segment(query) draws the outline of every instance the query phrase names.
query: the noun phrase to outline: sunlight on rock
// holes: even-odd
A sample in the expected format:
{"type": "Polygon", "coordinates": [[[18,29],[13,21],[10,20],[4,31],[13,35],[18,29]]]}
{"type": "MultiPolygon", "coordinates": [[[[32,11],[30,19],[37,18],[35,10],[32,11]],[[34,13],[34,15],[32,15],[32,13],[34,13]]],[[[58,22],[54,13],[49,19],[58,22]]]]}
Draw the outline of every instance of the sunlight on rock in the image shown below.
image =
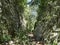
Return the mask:
{"type": "Polygon", "coordinates": [[[59,43],[56,45],[60,45],[60,41],[59,43]]]}
{"type": "Polygon", "coordinates": [[[52,36],[50,36],[50,39],[58,36],[58,33],[51,33],[52,36]]]}
{"type": "Polygon", "coordinates": [[[26,6],[29,7],[29,5],[26,6]]]}
{"type": "Polygon", "coordinates": [[[13,41],[9,41],[9,45],[15,45],[13,41]]]}

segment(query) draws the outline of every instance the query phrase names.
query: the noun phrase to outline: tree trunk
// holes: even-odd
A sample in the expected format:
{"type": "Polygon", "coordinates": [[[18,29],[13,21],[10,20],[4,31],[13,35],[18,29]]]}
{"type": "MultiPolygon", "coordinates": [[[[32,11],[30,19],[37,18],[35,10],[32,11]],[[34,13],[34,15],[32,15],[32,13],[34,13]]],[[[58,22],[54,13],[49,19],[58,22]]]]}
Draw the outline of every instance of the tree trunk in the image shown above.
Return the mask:
{"type": "Polygon", "coordinates": [[[1,0],[2,5],[1,9],[2,7],[2,17],[5,17],[2,19],[4,19],[7,26],[6,26],[8,30],[8,34],[11,35],[13,36],[11,37],[15,37],[15,34],[16,36],[19,31],[19,29],[21,26],[22,22],[21,22],[23,18],[22,14],[23,10],[22,11],[23,8],[24,7],[20,6],[22,9],[20,9],[18,4],[18,0],[1,0]],[[21,11],[21,12],[20,13],[20,11],[21,11]]]}

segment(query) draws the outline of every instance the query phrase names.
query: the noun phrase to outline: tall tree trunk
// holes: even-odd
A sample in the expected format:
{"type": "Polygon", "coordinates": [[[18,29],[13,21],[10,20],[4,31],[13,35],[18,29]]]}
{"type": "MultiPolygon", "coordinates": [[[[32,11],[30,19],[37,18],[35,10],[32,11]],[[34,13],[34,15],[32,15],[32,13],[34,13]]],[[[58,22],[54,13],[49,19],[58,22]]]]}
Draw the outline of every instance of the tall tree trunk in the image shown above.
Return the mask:
{"type": "Polygon", "coordinates": [[[20,26],[21,27],[22,22],[21,22],[23,18],[22,14],[23,10],[23,6],[20,6],[19,8],[18,2],[19,4],[18,0],[1,0],[2,6],[2,17],[5,17],[3,18],[5,21],[7,26],[6,26],[8,30],[8,32],[11,36],[12,34],[12,37],[16,37],[15,36],[19,31],[20,26]],[[21,12],[20,13],[20,11],[21,11],[21,12]]]}

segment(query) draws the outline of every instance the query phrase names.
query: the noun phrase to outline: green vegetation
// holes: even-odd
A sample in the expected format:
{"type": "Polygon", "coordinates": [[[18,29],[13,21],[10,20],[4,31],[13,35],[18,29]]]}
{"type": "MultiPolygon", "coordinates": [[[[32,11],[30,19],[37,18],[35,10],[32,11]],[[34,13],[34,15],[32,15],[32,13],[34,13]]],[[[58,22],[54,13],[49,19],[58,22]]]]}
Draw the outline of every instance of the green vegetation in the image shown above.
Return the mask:
{"type": "Polygon", "coordinates": [[[13,44],[16,45],[38,45],[38,42],[42,44],[42,45],[46,44],[47,45],[57,45],[60,41],[60,1],[58,0],[31,0],[31,2],[27,2],[27,0],[0,0],[0,44],[3,45],[13,45],[13,44]],[[12,44],[11,43],[12,41],[12,44]]]}

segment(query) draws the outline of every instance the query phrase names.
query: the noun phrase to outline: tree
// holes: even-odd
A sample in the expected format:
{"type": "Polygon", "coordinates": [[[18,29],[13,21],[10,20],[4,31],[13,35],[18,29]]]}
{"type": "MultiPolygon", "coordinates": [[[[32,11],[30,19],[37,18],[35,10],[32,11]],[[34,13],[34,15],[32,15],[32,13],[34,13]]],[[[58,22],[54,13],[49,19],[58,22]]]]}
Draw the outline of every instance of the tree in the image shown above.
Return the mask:
{"type": "MultiPolygon", "coordinates": [[[[22,24],[23,24],[22,22],[23,22],[23,12],[24,12],[24,0],[1,0],[1,4],[2,4],[1,9],[3,11],[1,13],[0,23],[1,25],[0,25],[0,28],[1,30],[0,31],[1,31],[1,38],[0,39],[4,41],[3,39],[1,39],[1,38],[4,38],[5,37],[5,38],[8,38],[5,35],[7,35],[9,37],[10,36],[12,38],[16,37],[20,31],[18,31],[23,29],[22,24]]],[[[5,41],[6,41],[6,40],[5,41]]]]}

